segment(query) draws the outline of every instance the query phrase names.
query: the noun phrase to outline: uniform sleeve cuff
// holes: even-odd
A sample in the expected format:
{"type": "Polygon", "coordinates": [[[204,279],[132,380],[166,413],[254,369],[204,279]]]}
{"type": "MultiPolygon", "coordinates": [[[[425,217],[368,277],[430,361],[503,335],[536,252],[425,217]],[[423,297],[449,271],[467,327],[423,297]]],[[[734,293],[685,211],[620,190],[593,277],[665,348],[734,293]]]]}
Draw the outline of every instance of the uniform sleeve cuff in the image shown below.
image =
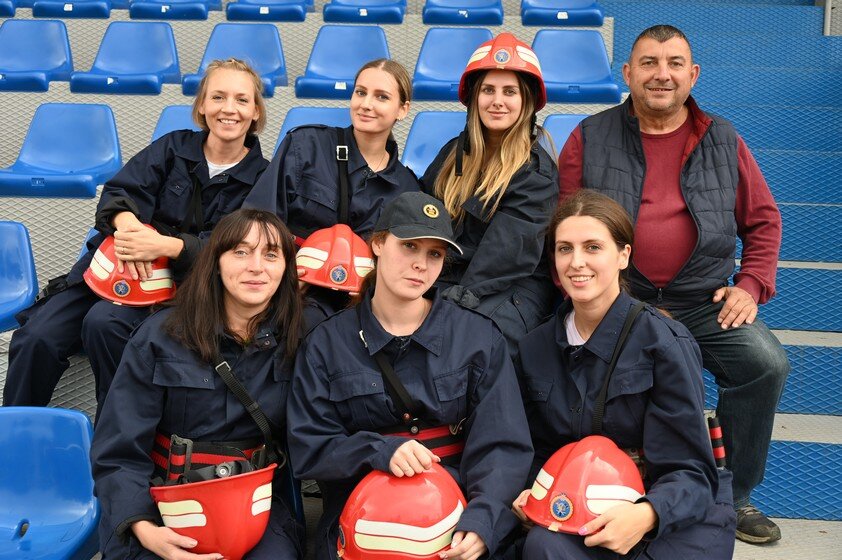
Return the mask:
{"type": "Polygon", "coordinates": [[[385,472],[390,472],[389,465],[392,457],[397,449],[409,440],[405,438],[397,436],[383,436],[384,440],[380,450],[372,461],[372,468],[385,472]]]}
{"type": "Polygon", "coordinates": [[[760,302],[760,298],[763,291],[763,286],[755,278],[746,275],[738,279],[735,286],[749,293],[756,303],[760,302]]]}

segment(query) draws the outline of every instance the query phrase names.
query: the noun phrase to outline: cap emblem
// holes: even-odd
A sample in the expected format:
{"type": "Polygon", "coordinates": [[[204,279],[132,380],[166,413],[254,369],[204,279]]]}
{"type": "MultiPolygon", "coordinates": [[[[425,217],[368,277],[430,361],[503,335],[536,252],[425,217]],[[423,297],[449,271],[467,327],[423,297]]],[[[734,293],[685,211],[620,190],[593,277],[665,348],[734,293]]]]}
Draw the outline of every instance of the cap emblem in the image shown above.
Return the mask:
{"type": "Polygon", "coordinates": [[[439,215],[439,210],[435,205],[431,204],[427,204],[423,207],[423,211],[426,216],[433,219],[437,218],[439,215]]]}

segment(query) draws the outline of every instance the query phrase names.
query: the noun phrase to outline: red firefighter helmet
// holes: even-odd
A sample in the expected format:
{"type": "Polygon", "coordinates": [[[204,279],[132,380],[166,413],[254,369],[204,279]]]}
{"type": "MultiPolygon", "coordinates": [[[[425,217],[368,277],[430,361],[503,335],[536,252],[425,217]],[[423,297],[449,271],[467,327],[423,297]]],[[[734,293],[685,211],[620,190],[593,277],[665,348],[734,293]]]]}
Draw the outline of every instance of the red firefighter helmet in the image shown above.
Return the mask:
{"type": "Polygon", "coordinates": [[[552,455],[539,472],[523,510],[532,521],[552,531],[577,534],[582,526],[616,505],[636,502],[644,493],[643,483],[637,467],[631,458],[606,437],[593,435],[566,445],[552,455]]]}
{"type": "Polygon", "coordinates": [[[478,72],[497,69],[517,72],[527,75],[527,81],[533,82],[536,96],[535,107],[536,112],[545,106],[547,99],[546,89],[543,79],[539,60],[530,46],[522,42],[510,33],[501,33],[490,41],[485,42],[476,49],[470,58],[460,80],[458,96],[463,105],[469,106],[472,84],[472,75],[478,72]]]}
{"type": "Polygon", "coordinates": [[[259,542],[267,528],[272,497],[272,479],[277,465],[273,463],[265,468],[237,475],[181,485],[151,487],[150,492],[159,509],[164,525],[179,534],[195,539],[198,543],[190,552],[200,554],[221,553],[229,560],[239,560],[259,542]]]}
{"type": "Polygon", "coordinates": [[[118,304],[137,307],[148,306],[171,299],[175,294],[175,284],[173,280],[168,258],[161,256],[152,262],[153,275],[147,280],[134,280],[124,266],[122,274],[118,270],[116,253],[113,236],[108,236],[100,245],[94,254],[88,269],[84,272],[83,277],[90,289],[100,297],[118,304]]]}
{"type": "Polygon", "coordinates": [[[455,527],[467,503],[457,483],[443,467],[433,463],[432,468],[414,476],[399,478],[381,471],[373,471],[360,481],[346,503],[339,521],[339,536],[337,544],[337,556],[343,560],[439,560],[438,553],[449,548],[455,527]]]}
{"type": "Polygon", "coordinates": [[[359,292],[364,278],[375,266],[369,246],[345,224],[337,224],[329,228],[317,230],[308,237],[297,252],[296,263],[301,281],[318,286],[349,292],[359,292]]]}

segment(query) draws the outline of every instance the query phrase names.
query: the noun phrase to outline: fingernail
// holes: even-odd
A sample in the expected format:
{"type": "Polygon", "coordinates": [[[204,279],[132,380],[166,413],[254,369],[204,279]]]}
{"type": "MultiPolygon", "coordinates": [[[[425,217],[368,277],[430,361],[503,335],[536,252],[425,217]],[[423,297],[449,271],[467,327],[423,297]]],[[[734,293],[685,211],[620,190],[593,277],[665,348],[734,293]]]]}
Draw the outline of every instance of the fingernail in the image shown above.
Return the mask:
{"type": "Polygon", "coordinates": [[[578,534],[582,536],[586,535],[588,532],[586,526],[582,526],[578,531],[578,534]]]}

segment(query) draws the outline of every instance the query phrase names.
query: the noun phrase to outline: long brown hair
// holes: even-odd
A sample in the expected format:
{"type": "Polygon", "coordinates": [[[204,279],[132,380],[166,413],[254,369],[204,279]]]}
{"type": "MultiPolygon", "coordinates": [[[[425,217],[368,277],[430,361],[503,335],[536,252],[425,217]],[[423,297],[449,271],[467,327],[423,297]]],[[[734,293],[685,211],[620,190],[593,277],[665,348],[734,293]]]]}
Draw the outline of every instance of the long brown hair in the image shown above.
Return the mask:
{"type": "Polygon", "coordinates": [[[253,336],[260,324],[266,322],[275,327],[279,344],[285,344],[285,357],[293,359],[301,335],[302,305],[298,289],[298,277],[295,262],[295,248],[291,232],[274,213],[253,209],[241,209],[227,215],[215,226],[208,242],[199,255],[185,281],[180,284],[173,302],[174,309],[165,324],[165,332],[199,355],[204,362],[213,363],[219,355],[219,327],[227,328],[224,300],[225,289],[220,276],[219,260],[222,254],[238,246],[247,236],[252,226],[257,225],[262,239],[266,239],[272,249],[281,251],[286,265],[281,283],[264,311],[252,317],[248,325],[249,339],[253,336]]]}
{"type": "MultiPolygon", "coordinates": [[[[548,233],[548,249],[554,263],[556,235],[557,226],[565,219],[575,216],[584,216],[594,218],[607,228],[613,240],[620,250],[624,249],[626,245],[633,246],[634,238],[634,228],[628,213],[621,205],[609,197],[592,190],[581,189],[560,202],[550,222],[548,233]]],[[[628,292],[628,281],[627,277],[630,266],[620,272],[620,289],[628,292]]]]}
{"type": "Polygon", "coordinates": [[[207,94],[209,76],[218,69],[228,69],[247,73],[254,87],[253,95],[255,104],[259,114],[257,120],[252,121],[248,130],[248,134],[259,134],[263,129],[267,121],[265,101],[263,97],[263,84],[259,75],[244,61],[234,58],[224,60],[214,60],[208,66],[202,78],[192,105],[192,117],[202,130],[207,132],[209,128],[205,117],[200,110],[207,94]]]}
{"type": "Polygon", "coordinates": [[[530,160],[530,153],[534,140],[532,133],[534,122],[536,97],[533,83],[524,78],[522,72],[515,72],[522,98],[521,112],[515,124],[504,133],[499,151],[487,155],[485,132],[477,106],[483,81],[488,72],[480,73],[473,81],[467,118],[467,126],[471,154],[464,154],[462,177],[455,174],[456,144],[445,159],[434,185],[435,196],[442,201],[453,219],[461,219],[464,212],[462,205],[473,196],[478,196],[483,203],[483,208],[491,207],[489,215],[494,214],[512,178],[521,167],[530,160]]]}

